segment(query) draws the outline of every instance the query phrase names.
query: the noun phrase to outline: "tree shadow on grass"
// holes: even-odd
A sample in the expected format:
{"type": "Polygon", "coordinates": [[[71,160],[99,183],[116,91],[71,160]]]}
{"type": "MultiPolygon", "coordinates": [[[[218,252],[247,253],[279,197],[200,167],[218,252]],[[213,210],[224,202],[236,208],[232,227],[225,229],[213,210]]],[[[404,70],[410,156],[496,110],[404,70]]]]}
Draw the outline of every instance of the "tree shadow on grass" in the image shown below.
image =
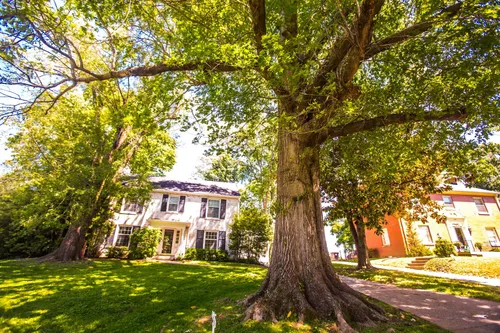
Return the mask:
{"type": "Polygon", "coordinates": [[[9,332],[119,332],[158,332],[164,327],[181,333],[207,323],[198,323],[197,319],[211,314],[212,310],[231,310],[236,302],[225,304],[213,302],[220,299],[240,299],[257,290],[265,274],[265,269],[253,267],[223,267],[176,265],[152,263],[103,260],[69,264],[40,264],[24,261],[0,261],[0,279],[3,283],[0,288],[0,324],[9,332]]]}

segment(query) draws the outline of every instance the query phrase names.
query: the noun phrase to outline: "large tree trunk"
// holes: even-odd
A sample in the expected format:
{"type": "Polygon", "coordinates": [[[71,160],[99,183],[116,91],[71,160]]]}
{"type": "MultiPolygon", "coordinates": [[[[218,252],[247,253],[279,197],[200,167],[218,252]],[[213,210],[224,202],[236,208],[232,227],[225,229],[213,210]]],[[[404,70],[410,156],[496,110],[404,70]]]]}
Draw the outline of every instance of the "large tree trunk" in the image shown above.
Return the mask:
{"type": "Polygon", "coordinates": [[[89,228],[85,225],[81,226],[70,226],[61,244],[56,250],[41,258],[39,258],[43,261],[50,260],[63,261],[61,262],[76,261],[82,259],[83,255],[83,248],[85,244],[85,236],[88,229],[89,228]]]}
{"type": "Polygon", "coordinates": [[[293,315],[302,320],[315,318],[336,319],[341,330],[345,332],[353,332],[351,325],[355,323],[369,325],[376,321],[385,319],[380,309],[366,301],[364,297],[341,282],[334,270],[330,260],[325,239],[320,198],[319,177],[319,147],[309,145],[299,139],[298,135],[284,132],[279,134],[278,190],[278,207],[271,261],[267,276],[260,290],[247,299],[246,319],[265,320],[275,320],[293,315]]]}

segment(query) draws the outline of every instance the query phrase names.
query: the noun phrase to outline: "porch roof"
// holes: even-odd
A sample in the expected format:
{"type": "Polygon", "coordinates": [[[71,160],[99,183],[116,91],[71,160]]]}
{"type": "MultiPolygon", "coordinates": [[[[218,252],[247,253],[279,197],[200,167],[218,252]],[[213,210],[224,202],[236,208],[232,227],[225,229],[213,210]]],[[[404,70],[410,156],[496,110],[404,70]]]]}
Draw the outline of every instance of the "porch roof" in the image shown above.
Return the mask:
{"type": "Polygon", "coordinates": [[[175,221],[170,221],[153,219],[149,219],[148,221],[149,225],[155,228],[168,227],[188,227],[193,223],[189,222],[175,221]]]}

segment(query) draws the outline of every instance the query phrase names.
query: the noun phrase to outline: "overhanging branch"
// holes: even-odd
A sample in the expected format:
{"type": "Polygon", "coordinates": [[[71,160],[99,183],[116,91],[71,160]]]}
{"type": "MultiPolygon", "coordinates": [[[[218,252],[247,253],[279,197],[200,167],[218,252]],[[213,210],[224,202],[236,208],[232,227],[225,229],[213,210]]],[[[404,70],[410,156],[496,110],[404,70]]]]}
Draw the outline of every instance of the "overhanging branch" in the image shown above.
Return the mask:
{"type": "Polygon", "coordinates": [[[430,112],[422,114],[413,113],[393,114],[385,116],[381,116],[369,119],[349,123],[344,125],[321,129],[317,134],[313,136],[313,139],[318,145],[330,138],[340,137],[356,133],[358,132],[372,130],[380,127],[384,127],[389,125],[402,124],[411,122],[434,121],[457,121],[466,119],[468,114],[465,108],[460,108],[447,112],[430,112]]]}

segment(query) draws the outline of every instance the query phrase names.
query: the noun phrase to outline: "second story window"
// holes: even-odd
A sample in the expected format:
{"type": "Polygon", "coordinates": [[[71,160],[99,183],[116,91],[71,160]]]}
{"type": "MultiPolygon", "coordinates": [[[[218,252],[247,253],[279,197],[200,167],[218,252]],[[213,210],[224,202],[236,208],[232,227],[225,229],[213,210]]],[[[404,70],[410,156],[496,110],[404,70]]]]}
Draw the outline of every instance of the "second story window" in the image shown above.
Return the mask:
{"type": "Polygon", "coordinates": [[[170,196],[169,198],[168,207],[167,211],[172,212],[177,212],[179,207],[179,201],[180,197],[178,196],[170,196]]]}
{"type": "Polygon", "coordinates": [[[215,200],[209,199],[208,202],[207,216],[205,217],[214,218],[220,218],[220,200],[215,200]]]}
{"type": "Polygon", "coordinates": [[[142,209],[142,207],[138,202],[124,199],[121,210],[122,212],[131,213],[140,213],[142,209]]]}
{"type": "Polygon", "coordinates": [[[488,211],[482,198],[473,198],[475,204],[479,214],[488,214],[488,211]]]}
{"type": "Polygon", "coordinates": [[[451,196],[443,196],[442,199],[443,197],[444,206],[446,207],[453,208],[454,206],[451,196]]]}

